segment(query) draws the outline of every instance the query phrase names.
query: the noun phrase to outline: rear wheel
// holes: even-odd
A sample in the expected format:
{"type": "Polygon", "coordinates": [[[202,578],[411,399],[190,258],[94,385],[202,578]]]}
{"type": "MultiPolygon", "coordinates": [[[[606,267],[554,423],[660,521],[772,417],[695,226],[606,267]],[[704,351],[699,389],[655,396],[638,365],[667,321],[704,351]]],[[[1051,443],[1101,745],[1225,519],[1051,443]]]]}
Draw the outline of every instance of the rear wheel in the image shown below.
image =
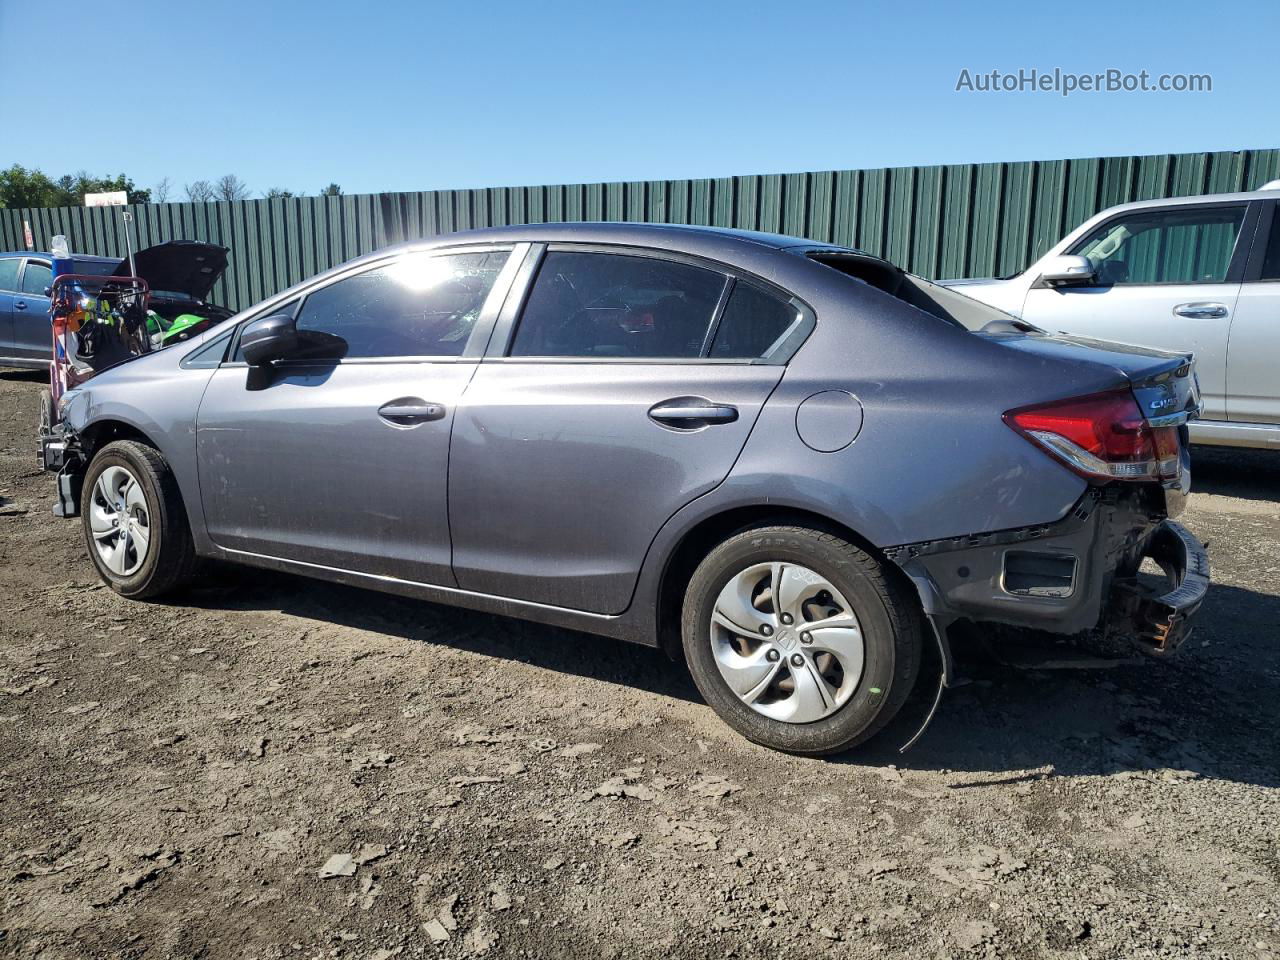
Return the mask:
{"type": "Polygon", "coordinates": [[[739,532],[711,552],[695,571],[685,597],[682,621],[684,651],[694,679],[705,699],[728,724],[749,739],[775,749],[804,754],[823,754],[844,751],[871,737],[898,712],[915,682],[922,651],[922,619],[916,602],[877,559],[842,538],[809,528],[773,526],[739,532]]]}
{"type": "Polygon", "coordinates": [[[116,441],[105,446],[93,459],[85,477],[81,497],[81,515],[88,551],[101,578],[117,593],[134,599],[148,599],[172,590],[191,576],[195,562],[193,542],[177,484],[166,461],[156,450],[136,441],[116,441]]]}

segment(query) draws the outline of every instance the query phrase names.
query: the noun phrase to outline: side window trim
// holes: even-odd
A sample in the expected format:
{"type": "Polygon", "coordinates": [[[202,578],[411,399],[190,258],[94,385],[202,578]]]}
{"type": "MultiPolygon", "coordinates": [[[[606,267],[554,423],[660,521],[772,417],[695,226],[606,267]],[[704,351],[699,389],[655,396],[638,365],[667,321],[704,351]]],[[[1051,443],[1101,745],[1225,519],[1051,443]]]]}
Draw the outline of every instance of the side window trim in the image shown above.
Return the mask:
{"type": "Polygon", "coordinates": [[[786,365],[816,326],[817,315],[808,304],[791,292],[734,265],[675,251],[629,245],[563,241],[532,244],[519,276],[509,292],[483,357],[484,362],[521,364],[536,363],[552,364],[735,365],[786,365]],[[516,330],[545,255],[552,251],[612,254],[626,256],[642,256],[700,267],[724,274],[728,280],[717,304],[699,357],[638,358],[618,357],[522,357],[509,355],[516,330]],[[777,347],[767,356],[753,359],[713,358],[707,355],[724,314],[733,289],[739,281],[750,283],[794,306],[798,314],[797,319],[780,339],[777,347]]]}
{"type": "Polygon", "coordinates": [[[816,316],[812,310],[805,302],[794,296],[790,296],[788,302],[797,312],[797,318],[775,343],[771,351],[761,358],[755,363],[784,365],[791,359],[808,337],[816,325],[816,316]]]}
{"type": "Polygon", "coordinates": [[[1231,283],[1239,283],[1243,282],[1253,249],[1257,246],[1258,236],[1257,228],[1264,204],[1255,200],[1248,203],[1224,282],[1231,283]]]}
{"type": "Polygon", "coordinates": [[[234,329],[214,336],[207,343],[203,343],[185,355],[179,362],[180,367],[186,369],[214,369],[223,365],[228,354],[228,347],[234,341],[238,342],[238,331],[234,329]],[[216,360],[211,356],[203,359],[202,355],[213,352],[220,344],[222,349],[216,360]]]}
{"type": "MultiPolygon", "coordinates": [[[[505,359],[513,337],[516,323],[524,309],[548,247],[546,243],[523,244],[526,249],[512,276],[512,280],[483,349],[478,353],[478,359],[487,360],[505,359]]],[[[513,253],[512,260],[517,259],[513,253]]]]}
{"type": "Polygon", "coordinates": [[[518,242],[474,243],[417,250],[399,250],[373,260],[356,264],[320,282],[312,283],[296,293],[292,299],[255,312],[237,323],[233,342],[221,367],[247,367],[243,360],[237,360],[240,335],[247,324],[277,312],[282,312],[285,306],[296,319],[308,298],[316,292],[353,277],[385,267],[406,254],[417,253],[433,256],[441,256],[508,251],[509,255],[486,298],[485,308],[474,329],[463,354],[459,356],[409,356],[345,358],[334,363],[343,365],[412,362],[456,362],[478,359],[492,332],[493,317],[489,315],[491,303],[499,308],[509,293],[518,268],[530,244],[518,242]]]}
{"type": "Polygon", "coordinates": [[[1244,283],[1265,282],[1271,283],[1280,282],[1280,277],[1262,278],[1262,272],[1271,243],[1280,241],[1276,231],[1280,231],[1280,218],[1277,214],[1280,204],[1275,200],[1267,200],[1258,203],[1259,208],[1252,246],[1243,277],[1244,283]]]}
{"type": "Polygon", "coordinates": [[[720,328],[725,312],[733,291],[738,283],[737,277],[730,273],[727,281],[723,287],[718,301],[714,309],[711,321],[706,332],[699,354],[699,359],[708,359],[716,336],[720,328]]]}
{"type": "MultiPolygon", "coordinates": [[[[1196,285],[1202,283],[1238,283],[1242,281],[1252,245],[1253,231],[1257,221],[1259,201],[1238,201],[1219,203],[1171,204],[1161,207],[1148,208],[1152,211],[1167,211],[1190,212],[1235,207],[1244,207],[1244,212],[1225,276],[1222,281],[1166,281],[1154,283],[1132,283],[1125,286],[1146,287],[1196,285]]],[[[1129,210],[1117,214],[1099,223],[1094,229],[1071,245],[1065,253],[1075,254],[1103,233],[1122,221],[1141,217],[1149,212],[1129,210]]],[[[1032,289],[1044,288],[1049,286],[1038,276],[1032,289]]]]}

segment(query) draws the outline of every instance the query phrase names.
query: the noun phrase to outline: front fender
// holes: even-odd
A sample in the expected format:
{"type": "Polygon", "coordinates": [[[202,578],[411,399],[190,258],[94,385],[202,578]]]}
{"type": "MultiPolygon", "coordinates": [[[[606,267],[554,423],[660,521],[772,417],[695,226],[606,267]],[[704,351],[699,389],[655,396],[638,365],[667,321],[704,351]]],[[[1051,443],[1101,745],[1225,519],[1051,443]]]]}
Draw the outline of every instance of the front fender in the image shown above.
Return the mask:
{"type": "Polygon", "coordinates": [[[93,448],[117,436],[135,437],[159,450],[177,480],[198,552],[205,552],[205,523],[200,494],[196,455],[196,411],[212,370],[183,369],[174,364],[154,364],[133,362],[92,380],[67,394],[61,412],[64,425],[80,438],[85,454],[92,457],[93,448]]]}

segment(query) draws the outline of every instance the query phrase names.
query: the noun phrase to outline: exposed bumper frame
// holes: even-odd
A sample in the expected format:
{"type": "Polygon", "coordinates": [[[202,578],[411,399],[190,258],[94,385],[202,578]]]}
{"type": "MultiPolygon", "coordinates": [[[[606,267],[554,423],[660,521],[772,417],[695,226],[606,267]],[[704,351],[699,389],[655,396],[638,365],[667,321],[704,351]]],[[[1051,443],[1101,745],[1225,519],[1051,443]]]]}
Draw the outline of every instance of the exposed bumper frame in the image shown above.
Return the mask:
{"type": "Polygon", "coordinates": [[[43,470],[56,473],[57,500],[52,509],[53,514],[61,518],[73,518],[79,516],[79,505],[83,479],[83,463],[77,438],[64,423],[58,423],[46,431],[42,430],[38,437],[38,462],[43,470]]]}
{"type": "Polygon", "coordinates": [[[1113,604],[1108,617],[1108,629],[1128,635],[1149,653],[1159,656],[1169,655],[1192,633],[1191,621],[1206,597],[1211,582],[1207,551],[1192,534],[1179,524],[1166,520],[1157,527],[1148,538],[1142,555],[1152,558],[1161,568],[1174,587],[1168,592],[1155,597],[1142,589],[1134,578],[1118,580],[1113,590],[1113,604]]]}
{"type": "Polygon", "coordinates": [[[1204,548],[1184,527],[1166,518],[1169,504],[1151,499],[1158,491],[1141,492],[1114,486],[1090,489],[1063,519],[1046,525],[965,536],[892,548],[885,552],[912,580],[940,637],[945,638],[949,626],[959,619],[997,623],[1066,635],[1094,632],[1108,640],[1156,655],[1170,654],[1192,630],[1190,622],[1204,600],[1209,584],[1209,562],[1204,548]],[[1076,572],[1071,591],[1055,596],[1024,596],[1005,589],[1004,574],[1006,552],[1030,550],[1074,558],[1076,572]],[[1149,557],[1161,567],[1172,588],[1158,596],[1141,584],[1138,574],[1143,559],[1149,557]]]}

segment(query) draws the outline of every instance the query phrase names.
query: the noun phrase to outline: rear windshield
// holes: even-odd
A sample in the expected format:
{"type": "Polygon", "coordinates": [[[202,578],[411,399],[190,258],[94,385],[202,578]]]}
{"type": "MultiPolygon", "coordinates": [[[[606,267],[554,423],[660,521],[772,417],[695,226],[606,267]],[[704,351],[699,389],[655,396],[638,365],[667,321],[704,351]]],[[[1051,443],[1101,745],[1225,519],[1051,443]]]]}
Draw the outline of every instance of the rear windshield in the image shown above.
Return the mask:
{"type": "Polygon", "coordinates": [[[102,276],[111,275],[119,265],[119,261],[84,260],[74,259],[75,271],[79,275],[102,276]]]}
{"type": "Polygon", "coordinates": [[[862,281],[945,322],[974,332],[1004,326],[1016,329],[1036,329],[1030,324],[1026,324],[1006,313],[951,289],[907,273],[882,260],[860,254],[820,251],[808,254],[811,259],[862,281]]]}

